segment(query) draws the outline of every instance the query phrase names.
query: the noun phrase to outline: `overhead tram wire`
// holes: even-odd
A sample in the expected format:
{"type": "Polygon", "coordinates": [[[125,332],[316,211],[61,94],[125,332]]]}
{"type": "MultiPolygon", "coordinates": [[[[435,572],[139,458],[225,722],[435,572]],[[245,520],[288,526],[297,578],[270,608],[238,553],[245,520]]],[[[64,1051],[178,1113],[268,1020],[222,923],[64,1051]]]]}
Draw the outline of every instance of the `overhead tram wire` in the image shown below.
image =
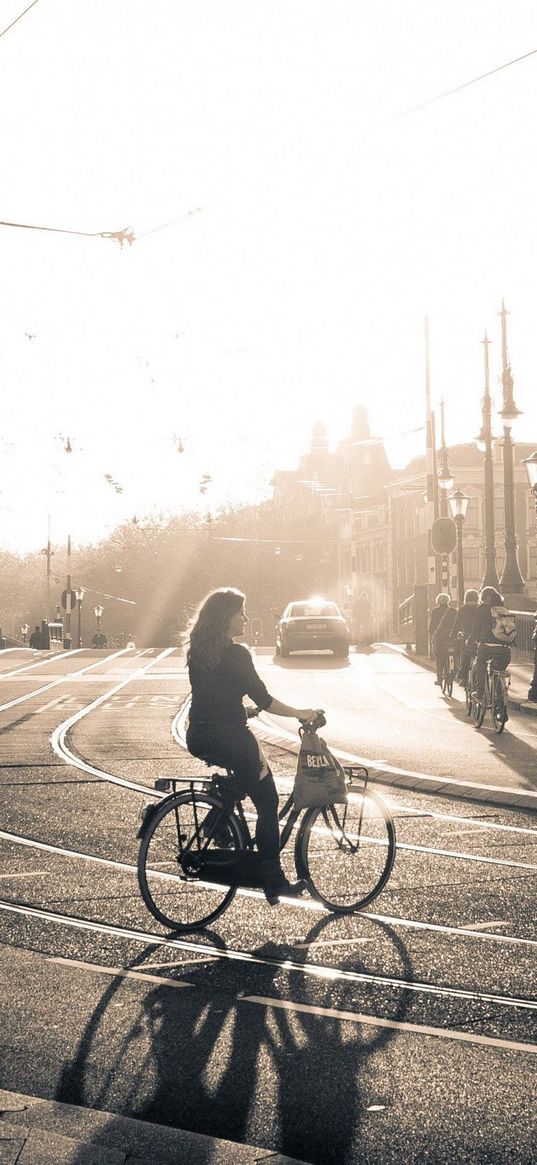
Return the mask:
{"type": "Polygon", "coordinates": [[[82,237],[113,239],[119,242],[121,249],[126,241],[131,246],[135,242],[165,228],[172,226],[200,212],[204,207],[198,207],[175,219],[154,228],[136,237],[132,228],[127,227],[114,231],[99,231],[93,232],[63,228],[57,228],[33,224],[29,224],[7,221],[0,221],[0,227],[6,227],[72,235],[82,237]]]}
{"type": "Polygon", "coordinates": [[[404,110],[382,122],[377,124],[376,128],[380,129],[414,113],[426,108],[431,105],[475,84],[497,73],[531,57],[537,54],[537,48],[526,53],[518,57],[508,61],[490,70],[437,95],[417,105],[404,110]]]}
{"type": "Polygon", "coordinates": [[[33,0],[33,2],[22,12],[4,29],[0,33],[0,37],[4,36],[15,24],[19,21],[37,4],[38,0],[33,0]]]}

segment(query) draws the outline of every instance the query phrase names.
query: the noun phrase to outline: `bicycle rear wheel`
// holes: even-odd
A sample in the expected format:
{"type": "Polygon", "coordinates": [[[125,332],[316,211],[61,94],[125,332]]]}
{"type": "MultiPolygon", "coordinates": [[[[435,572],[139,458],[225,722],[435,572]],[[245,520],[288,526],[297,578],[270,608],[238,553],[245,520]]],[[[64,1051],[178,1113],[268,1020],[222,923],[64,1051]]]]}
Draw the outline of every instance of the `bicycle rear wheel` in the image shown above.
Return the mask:
{"type": "Polygon", "coordinates": [[[491,710],[493,725],[495,732],[499,734],[503,732],[507,718],[506,700],[503,682],[499,675],[493,674],[492,689],[491,710]]]}
{"type": "Polygon", "coordinates": [[[395,858],[396,842],[394,822],[382,801],[368,790],[349,792],[348,804],[313,808],[306,812],[296,840],[295,857],[298,875],[308,881],[311,893],[332,911],[338,913],[351,913],[363,908],[379,894],[389,878],[395,858]]]}
{"type": "Polygon", "coordinates": [[[239,825],[234,815],[226,813],[218,799],[206,792],[187,791],[166,800],[160,808],[155,809],[142,837],[138,859],[138,880],[143,899],[150,912],[163,926],[179,931],[198,929],[214,921],[230,904],[236,893],[236,887],[202,881],[198,869],[204,854],[209,855],[224,839],[231,858],[244,847],[239,825]]]}

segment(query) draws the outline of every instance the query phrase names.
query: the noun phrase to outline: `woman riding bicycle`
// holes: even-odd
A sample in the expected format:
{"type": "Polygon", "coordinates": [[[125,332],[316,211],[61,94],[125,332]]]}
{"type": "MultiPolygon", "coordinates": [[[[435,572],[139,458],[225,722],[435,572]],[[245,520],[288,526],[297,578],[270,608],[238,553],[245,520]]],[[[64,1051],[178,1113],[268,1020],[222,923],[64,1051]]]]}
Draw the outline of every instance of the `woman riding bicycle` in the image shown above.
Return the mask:
{"type": "Polygon", "coordinates": [[[256,840],[259,853],[262,884],[268,901],[274,905],[280,895],[297,897],[307,888],[303,881],[290,883],[285,876],[279,856],[278,794],[271,771],[255,737],[247,727],[247,717],[242,698],[246,695],[260,708],[276,715],[294,717],[303,721],[315,720],[319,710],[311,708],[293,708],[273,698],[256,672],[249,652],[245,646],[233,642],[234,637],[242,637],[247,622],[244,610],[245,597],[239,590],[222,588],[214,591],[203,601],[191,632],[187,660],[192,691],[192,697],[186,741],[191,754],[212,764],[218,764],[233,770],[235,778],[234,794],[250,797],[257,811],[256,840]]]}

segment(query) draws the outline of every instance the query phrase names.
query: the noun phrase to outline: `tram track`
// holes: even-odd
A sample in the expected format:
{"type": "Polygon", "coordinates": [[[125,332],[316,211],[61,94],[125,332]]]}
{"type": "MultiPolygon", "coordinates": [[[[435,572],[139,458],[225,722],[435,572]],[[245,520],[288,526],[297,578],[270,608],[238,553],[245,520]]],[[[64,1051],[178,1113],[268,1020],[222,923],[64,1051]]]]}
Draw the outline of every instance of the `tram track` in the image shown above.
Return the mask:
{"type": "MultiPolygon", "coordinates": [[[[537,939],[529,939],[517,936],[498,934],[481,929],[428,922],[394,915],[382,914],[364,910],[359,912],[359,917],[394,927],[398,927],[448,935],[452,937],[469,938],[480,940],[489,940],[498,944],[532,948],[537,947],[537,939]]],[[[89,862],[135,875],[137,874],[137,865],[56,845],[27,836],[0,829],[0,839],[9,843],[63,857],[89,862]]],[[[289,899],[287,904],[297,910],[326,914],[330,913],[323,904],[314,900],[289,899]]],[[[237,893],[240,897],[254,898],[264,902],[263,892],[254,889],[238,888],[237,893]]],[[[170,880],[175,876],[170,874],[170,880]]]]}
{"type": "Polygon", "coordinates": [[[297,972],[304,976],[336,983],[363,984],[396,989],[412,993],[528,1011],[537,1011],[537,999],[518,997],[446,986],[420,981],[345,969],[286,958],[281,959],[254,951],[245,951],[230,947],[221,947],[206,943],[192,942],[166,935],[83,918],[7,900],[0,898],[0,911],[81,930],[142,943],[199,955],[219,961],[230,961],[266,967],[287,973],[297,972]]]}

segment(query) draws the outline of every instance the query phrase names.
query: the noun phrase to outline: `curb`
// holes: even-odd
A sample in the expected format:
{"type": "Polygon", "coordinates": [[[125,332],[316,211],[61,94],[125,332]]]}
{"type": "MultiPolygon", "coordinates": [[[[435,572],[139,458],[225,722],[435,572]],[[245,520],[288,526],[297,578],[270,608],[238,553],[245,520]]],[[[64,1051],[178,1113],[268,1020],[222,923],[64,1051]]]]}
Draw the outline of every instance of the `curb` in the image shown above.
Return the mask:
{"type": "Polygon", "coordinates": [[[40,1098],[0,1089],[0,1148],[12,1148],[13,1156],[2,1156],[2,1161],[19,1161],[28,1165],[38,1160],[41,1165],[57,1165],[58,1160],[82,1160],[89,1165],[204,1165],[210,1161],[212,1165],[265,1165],[306,1165],[273,1150],[234,1142],[120,1115],[40,1098]]]}

